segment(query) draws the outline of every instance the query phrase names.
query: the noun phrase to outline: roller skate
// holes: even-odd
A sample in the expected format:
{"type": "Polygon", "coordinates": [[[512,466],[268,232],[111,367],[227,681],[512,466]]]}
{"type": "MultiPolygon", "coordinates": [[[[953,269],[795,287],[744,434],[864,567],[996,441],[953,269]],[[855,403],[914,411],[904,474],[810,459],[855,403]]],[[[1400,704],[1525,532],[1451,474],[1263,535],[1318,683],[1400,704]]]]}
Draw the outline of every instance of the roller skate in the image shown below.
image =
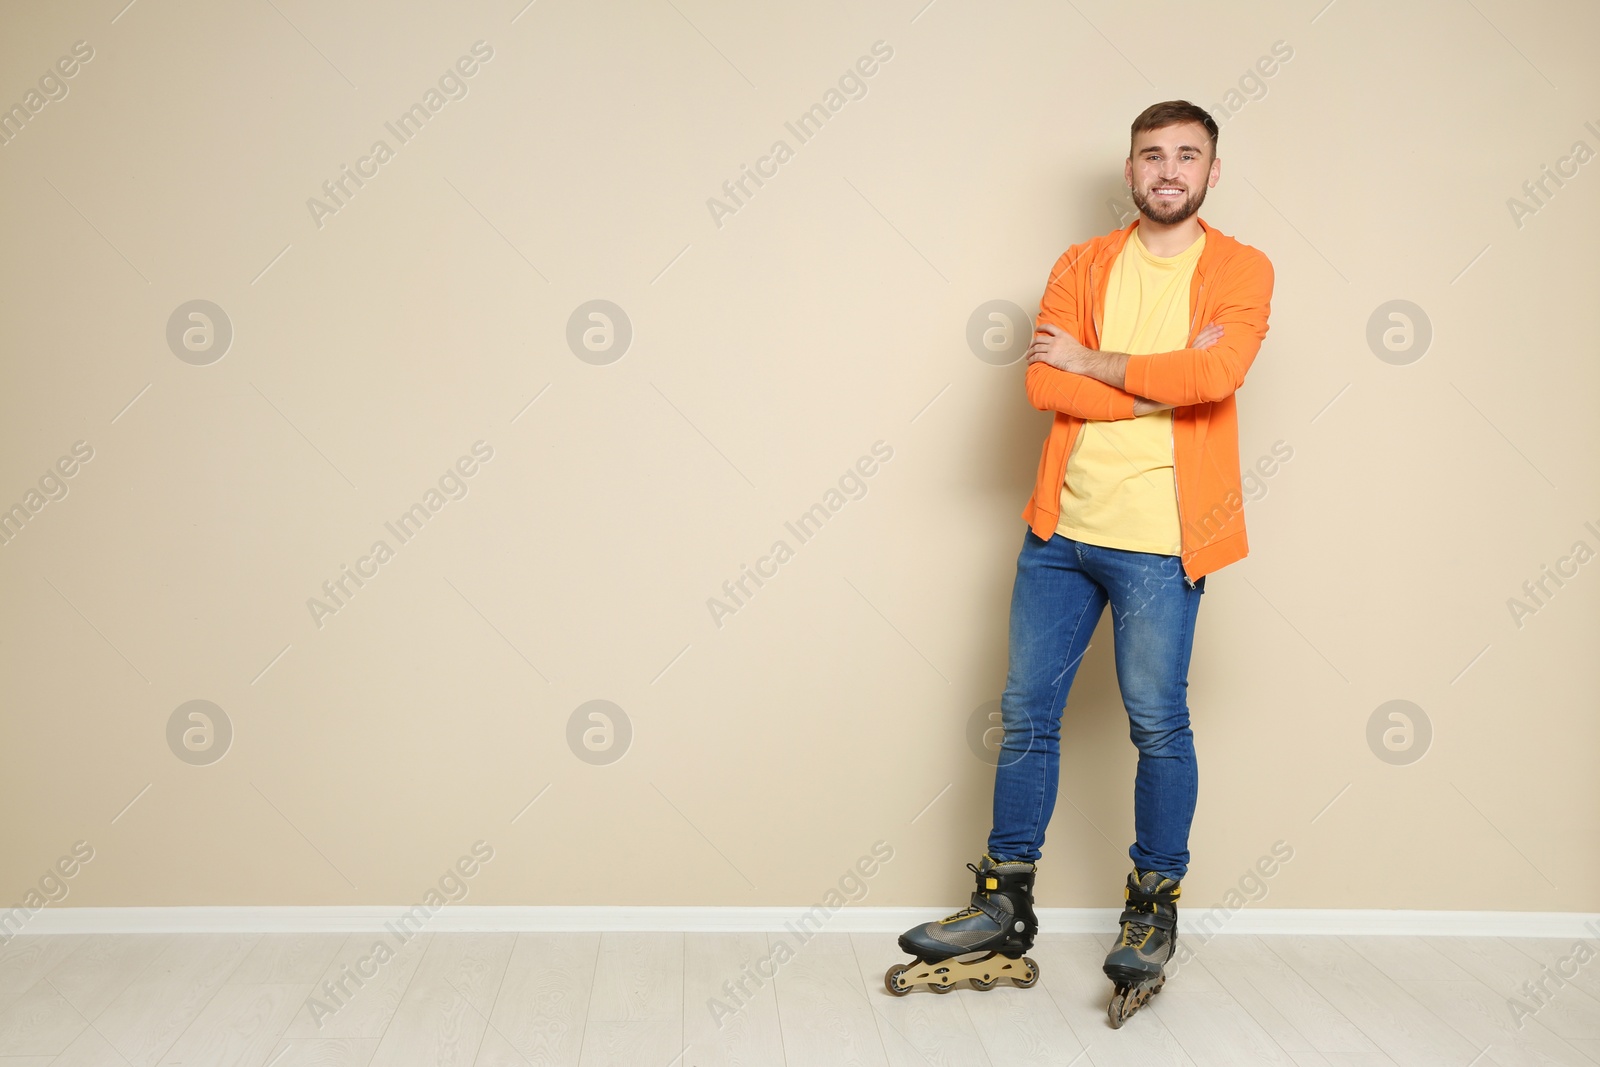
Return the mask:
{"type": "Polygon", "coordinates": [[[1177,937],[1177,901],[1181,892],[1178,883],[1155,872],[1141,872],[1136,869],[1129,877],[1125,893],[1127,904],[1120,917],[1121,933],[1105,960],[1103,971],[1116,986],[1108,1010],[1108,1018],[1112,1028],[1118,1028],[1163,988],[1165,980],[1164,965],[1175,954],[1177,937]]]}
{"type": "Polygon", "coordinates": [[[966,864],[976,876],[976,888],[968,907],[948,917],[912,928],[898,938],[901,949],[916,958],[909,963],[892,966],[885,975],[885,987],[894,996],[904,996],[915,986],[924,984],[937,993],[949,993],[960,980],[967,978],[974,989],[990,990],[1002,976],[1019,988],[1028,988],[1037,983],[1040,971],[1037,963],[1023,954],[1031,948],[1038,926],[1032,903],[1036,864],[1023,861],[996,861],[986,854],[978,865],[966,864]]]}

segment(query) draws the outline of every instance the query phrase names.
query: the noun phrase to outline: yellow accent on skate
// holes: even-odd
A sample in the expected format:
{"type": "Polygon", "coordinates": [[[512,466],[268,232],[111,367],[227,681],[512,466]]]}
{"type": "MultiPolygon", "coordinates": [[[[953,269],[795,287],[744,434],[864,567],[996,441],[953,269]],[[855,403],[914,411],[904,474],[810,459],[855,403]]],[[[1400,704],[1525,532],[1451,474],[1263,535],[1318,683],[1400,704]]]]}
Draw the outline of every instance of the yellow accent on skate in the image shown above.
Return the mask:
{"type": "Polygon", "coordinates": [[[1153,934],[1154,928],[1144,924],[1124,923],[1120,945],[1137,949],[1143,949],[1153,934]],[[1129,936],[1130,926],[1140,925],[1145,932],[1136,944],[1129,936]]]}

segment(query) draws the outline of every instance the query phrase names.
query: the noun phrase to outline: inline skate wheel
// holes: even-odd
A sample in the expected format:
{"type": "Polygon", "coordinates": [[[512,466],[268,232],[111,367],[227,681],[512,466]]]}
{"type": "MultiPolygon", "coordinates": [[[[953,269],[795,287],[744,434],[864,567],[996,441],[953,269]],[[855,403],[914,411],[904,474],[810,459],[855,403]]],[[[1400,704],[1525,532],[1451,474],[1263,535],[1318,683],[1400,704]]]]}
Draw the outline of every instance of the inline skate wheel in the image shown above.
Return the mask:
{"type": "Polygon", "coordinates": [[[1018,988],[1030,988],[1038,982],[1040,975],[1040,968],[1036,961],[1028,957],[1023,957],[1023,962],[1031,972],[1031,977],[1026,979],[1012,978],[1013,984],[1018,988]]]}
{"type": "Polygon", "coordinates": [[[1114,1029],[1120,1029],[1128,1016],[1124,1013],[1124,1005],[1127,992],[1123,987],[1118,987],[1109,1003],[1107,1013],[1110,1026],[1114,1029]]]}
{"type": "Polygon", "coordinates": [[[1116,984],[1114,993],[1107,1010],[1108,1019],[1112,1028],[1119,1029],[1125,1021],[1147,1004],[1164,987],[1165,979],[1164,973],[1153,983],[1147,986],[1116,984]]]}
{"type": "Polygon", "coordinates": [[[908,994],[911,987],[902,980],[908,969],[907,965],[892,965],[885,974],[885,987],[890,994],[898,997],[902,997],[908,994]]]}

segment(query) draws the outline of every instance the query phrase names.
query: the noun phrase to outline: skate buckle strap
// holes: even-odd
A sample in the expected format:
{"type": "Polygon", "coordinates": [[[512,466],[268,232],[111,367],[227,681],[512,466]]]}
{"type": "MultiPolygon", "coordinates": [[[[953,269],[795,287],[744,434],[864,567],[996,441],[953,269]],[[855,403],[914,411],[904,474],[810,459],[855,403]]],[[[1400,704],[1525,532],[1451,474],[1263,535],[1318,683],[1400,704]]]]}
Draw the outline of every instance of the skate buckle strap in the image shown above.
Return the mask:
{"type": "Polygon", "coordinates": [[[1181,894],[1181,890],[1177,885],[1165,890],[1149,890],[1139,886],[1129,885],[1124,892],[1129,904],[1161,905],[1175,905],[1181,894]]]}
{"type": "Polygon", "coordinates": [[[981,911],[998,925],[1003,928],[1007,926],[1011,918],[1010,914],[988,899],[984,894],[974,893],[971,899],[971,906],[981,911]]]}
{"type": "Polygon", "coordinates": [[[1172,933],[1176,933],[1176,903],[1182,891],[1178,884],[1169,882],[1165,888],[1154,888],[1130,882],[1125,889],[1127,904],[1118,921],[1123,924],[1131,923],[1146,927],[1158,928],[1172,933]]]}
{"type": "Polygon", "coordinates": [[[1127,923],[1159,928],[1170,932],[1176,929],[1176,912],[1138,911],[1131,907],[1124,910],[1118,920],[1119,925],[1127,923]]]}

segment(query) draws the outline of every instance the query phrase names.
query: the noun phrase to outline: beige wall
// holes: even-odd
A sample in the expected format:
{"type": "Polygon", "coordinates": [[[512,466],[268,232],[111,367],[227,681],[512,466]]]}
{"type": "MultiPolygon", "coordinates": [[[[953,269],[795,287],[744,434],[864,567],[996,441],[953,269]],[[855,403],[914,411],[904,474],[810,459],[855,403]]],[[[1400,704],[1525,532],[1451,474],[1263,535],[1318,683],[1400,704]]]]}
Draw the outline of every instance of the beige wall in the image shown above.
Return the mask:
{"type": "MultiPolygon", "coordinates": [[[[1278,270],[1271,333],[1240,397],[1243,462],[1292,448],[1247,508],[1252,554],[1207,583],[1191,680],[1202,787],[1186,900],[1215,903],[1281,840],[1294,854],[1266,883],[1265,907],[1593,910],[1600,907],[1597,662],[1600,562],[1590,562],[1518,621],[1507,602],[1580,543],[1599,551],[1595,258],[1600,162],[1587,162],[1535,212],[1507,206],[1544,165],[1600,149],[1599,17],[1591,4],[1254,2],[1202,14],[1107,3],[750,5],[726,3],[387,5],[351,15],[315,5],[111,3],[13,11],[0,42],[0,103],[19,102],[81,40],[94,53],[1,150],[4,357],[0,505],[42,503],[56,461],[74,473],[0,550],[5,611],[2,903],[15,903],[82,840],[63,905],[409,904],[481,839],[494,853],[466,882],[470,904],[802,905],[819,899],[877,840],[893,847],[862,903],[939,906],[963,899],[987,829],[992,771],[967,744],[969,721],[1003,687],[1006,618],[1025,501],[1049,418],[1026,404],[1020,363],[996,367],[967,346],[968,317],[994,299],[1034,312],[1052,260],[1069,244],[1113,228],[1129,120],[1150,101],[1182,96],[1223,109],[1222,180],[1203,209],[1208,222],[1266,251],[1278,270]],[[595,366],[568,347],[568,318],[594,298],[623,308],[633,337],[622,359],[595,366]],[[588,700],[613,701],[632,727],[622,759],[595,766],[568,747],[568,719],[588,700]],[[1420,306],[1433,334],[1421,360],[1385,363],[1367,343],[1368,318],[1392,299],[1420,306]],[[808,544],[784,529],[878,443],[892,454],[808,544]],[[385,128],[481,40],[492,52],[408,144],[385,128]],[[892,54],[807,144],[785,129],[879,43],[892,54]],[[232,325],[232,344],[179,359],[167,323],[191,300],[213,301],[232,325]],[[1413,701],[1432,727],[1392,764],[1368,744],[1368,721],[1390,700],[1413,701]],[[795,552],[745,606],[716,625],[706,602],[783,538],[795,552]],[[706,201],[781,138],[793,156],[720,227],[706,201]],[[307,202],[383,138],[394,153],[337,212],[315,221],[307,202]],[[307,602],[383,539],[395,552],[339,611],[315,621],[307,602]],[[460,462],[473,472],[407,544],[385,529],[460,462]],[[193,699],[220,707],[232,739],[169,740],[174,714],[193,699]],[[1293,56],[1256,82],[1248,71],[1278,43],[1293,56]]],[[[1038,892],[1049,906],[1111,906],[1127,865],[1133,760],[1104,624],[1065,711],[1069,750],[1038,892]]]]}

